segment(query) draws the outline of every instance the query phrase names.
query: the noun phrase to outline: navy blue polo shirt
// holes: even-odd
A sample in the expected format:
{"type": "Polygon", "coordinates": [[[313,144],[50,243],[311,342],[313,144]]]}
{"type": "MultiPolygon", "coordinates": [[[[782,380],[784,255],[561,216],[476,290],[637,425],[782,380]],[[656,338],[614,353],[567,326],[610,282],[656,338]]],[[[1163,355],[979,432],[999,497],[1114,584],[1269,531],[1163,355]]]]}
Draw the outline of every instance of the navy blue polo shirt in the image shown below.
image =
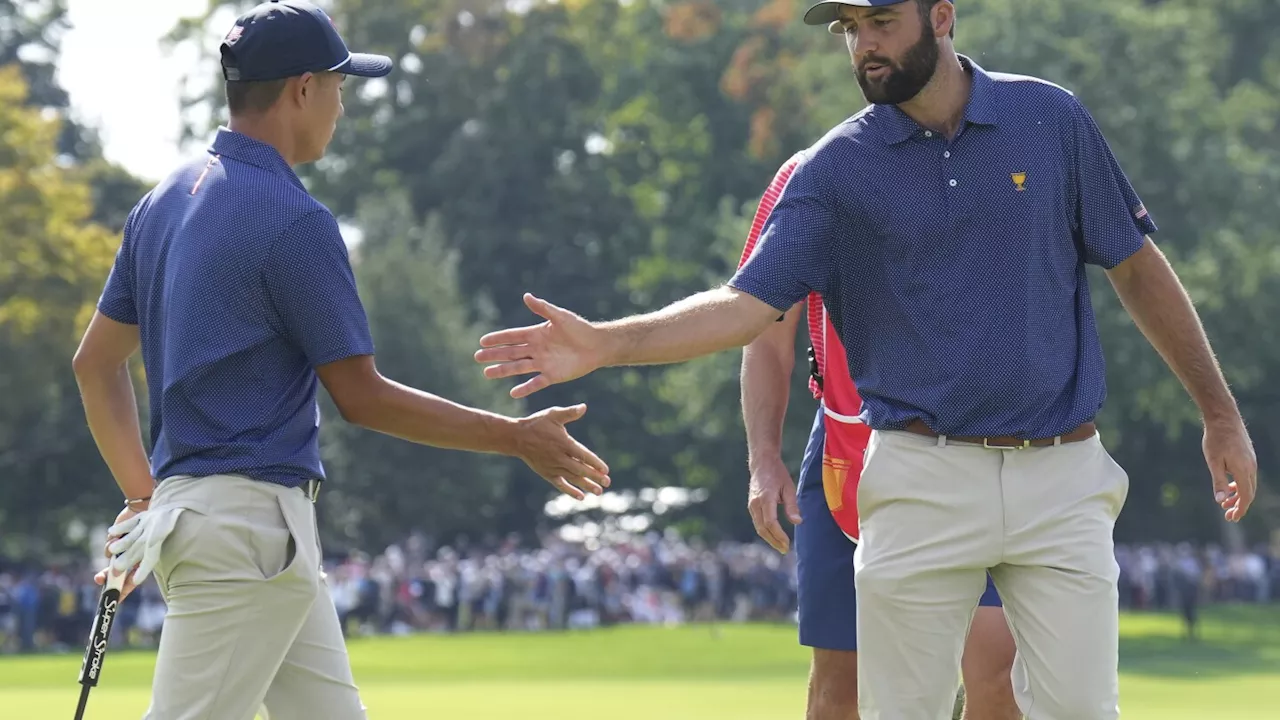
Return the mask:
{"type": "Polygon", "coordinates": [[[121,245],[97,309],[119,323],[138,324],[150,398],[153,477],[236,473],[290,487],[324,476],[318,446],[319,413],[315,367],[352,356],[373,354],[374,348],[343,240],[334,216],[310,194],[274,147],[221,128],[207,156],[181,167],[141,199],[128,216],[121,245]]]}
{"type": "Polygon", "coordinates": [[[1085,263],[1112,268],[1140,249],[1155,226],[1089,113],[1070,92],[1037,78],[985,72],[966,57],[961,59],[973,82],[960,133],[952,140],[921,127],[895,106],[871,105],[840,125],[807,150],[771,214],[755,252],[729,283],[782,311],[814,291],[822,294],[848,356],[849,369],[864,401],[861,418],[875,429],[900,429],[916,418],[943,435],[1042,437],[1062,434],[1095,417],[1105,398],[1104,362],[1090,299],[1085,263]]]}

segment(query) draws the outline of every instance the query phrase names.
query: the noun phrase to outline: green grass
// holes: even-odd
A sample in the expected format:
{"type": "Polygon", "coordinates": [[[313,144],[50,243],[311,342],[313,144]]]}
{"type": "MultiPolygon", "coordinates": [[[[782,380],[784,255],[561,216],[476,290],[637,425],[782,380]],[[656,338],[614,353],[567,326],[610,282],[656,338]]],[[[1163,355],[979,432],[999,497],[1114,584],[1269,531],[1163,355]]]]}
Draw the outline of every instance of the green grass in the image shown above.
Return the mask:
{"type": "MultiPolygon", "coordinates": [[[[703,626],[668,629],[634,627],[579,633],[528,635],[481,635],[361,639],[349,643],[354,669],[372,720],[436,718],[595,720],[603,716],[618,720],[765,720],[801,717],[808,656],[788,626],[703,626]]],[[[1215,608],[1204,616],[1200,642],[1183,641],[1176,618],[1160,615],[1125,616],[1122,626],[1122,707],[1125,720],[1262,719],[1280,717],[1280,607],[1215,608]]],[[[17,720],[70,717],[77,699],[78,656],[0,658],[0,717],[17,720]]],[[[117,652],[107,657],[102,684],[93,691],[87,716],[93,720],[139,719],[147,704],[153,656],[143,652],[117,652]]]]}

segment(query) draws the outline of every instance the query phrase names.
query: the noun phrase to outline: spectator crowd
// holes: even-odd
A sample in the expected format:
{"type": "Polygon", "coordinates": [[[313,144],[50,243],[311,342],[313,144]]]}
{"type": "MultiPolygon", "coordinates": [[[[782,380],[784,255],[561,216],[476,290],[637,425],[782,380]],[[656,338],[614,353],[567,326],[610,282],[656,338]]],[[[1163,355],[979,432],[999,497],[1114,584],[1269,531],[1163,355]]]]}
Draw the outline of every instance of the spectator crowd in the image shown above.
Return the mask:
{"type": "MultiPolygon", "coordinates": [[[[511,540],[481,546],[433,547],[421,536],[413,536],[373,557],[358,552],[326,561],[327,583],[348,635],[582,629],[625,623],[674,624],[689,622],[793,622],[797,593],[793,553],[781,557],[762,543],[724,543],[714,546],[651,532],[606,543],[569,543],[556,540],[531,549],[511,540]]],[[[1207,603],[1230,602],[1259,603],[1280,602],[1280,553],[1265,546],[1235,552],[1183,544],[1117,545],[1121,605],[1128,609],[1182,610],[1207,603]]],[[[99,594],[90,565],[32,568],[0,566],[0,653],[82,650],[99,594]]],[[[155,583],[149,580],[122,605],[112,643],[144,647],[156,644],[166,608],[155,583]]]]}

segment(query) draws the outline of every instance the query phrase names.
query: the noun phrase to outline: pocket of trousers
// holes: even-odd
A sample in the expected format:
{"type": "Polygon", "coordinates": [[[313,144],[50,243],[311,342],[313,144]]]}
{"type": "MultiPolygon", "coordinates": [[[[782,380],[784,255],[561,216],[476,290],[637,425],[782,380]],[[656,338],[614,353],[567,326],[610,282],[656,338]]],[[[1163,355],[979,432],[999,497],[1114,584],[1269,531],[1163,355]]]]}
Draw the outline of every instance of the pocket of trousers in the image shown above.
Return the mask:
{"type": "Polygon", "coordinates": [[[263,580],[270,581],[292,573],[298,564],[299,544],[295,533],[283,508],[276,502],[271,505],[274,516],[270,524],[259,524],[251,529],[251,549],[253,561],[263,580]]]}
{"type": "Polygon", "coordinates": [[[313,512],[313,505],[300,494],[296,497],[286,495],[277,497],[277,506],[289,537],[289,557],[279,575],[296,575],[312,582],[318,581],[320,576],[320,562],[317,530],[313,521],[307,516],[313,512]]]}
{"type": "Polygon", "coordinates": [[[1111,512],[1113,521],[1118,518],[1126,502],[1130,486],[1130,479],[1128,474],[1100,443],[1100,451],[1103,455],[1104,465],[1109,472],[1107,476],[1112,482],[1110,497],[1112,501],[1111,512]]]}
{"type": "Polygon", "coordinates": [[[210,517],[209,536],[202,539],[208,544],[206,550],[217,558],[209,557],[210,563],[216,574],[228,579],[237,578],[248,580],[273,581],[292,572],[297,562],[297,542],[288,525],[287,518],[274,498],[267,496],[261,506],[255,507],[249,513],[233,515],[223,514],[210,517]]]}
{"type": "Polygon", "coordinates": [[[160,555],[153,572],[158,586],[166,600],[173,584],[182,582],[182,567],[185,561],[193,560],[192,554],[200,545],[200,539],[207,527],[209,520],[206,509],[202,506],[180,506],[180,512],[175,519],[173,526],[164,538],[160,539],[160,555]]]}
{"type": "Polygon", "coordinates": [[[865,519],[875,508],[880,497],[875,492],[880,469],[886,459],[882,456],[889,450],[885,446],[886,435],[879,431],[872,431],[863,458],[862,468],[857,479],[858,484],[855,495],[858,512],[861,519],[865,519]]]}

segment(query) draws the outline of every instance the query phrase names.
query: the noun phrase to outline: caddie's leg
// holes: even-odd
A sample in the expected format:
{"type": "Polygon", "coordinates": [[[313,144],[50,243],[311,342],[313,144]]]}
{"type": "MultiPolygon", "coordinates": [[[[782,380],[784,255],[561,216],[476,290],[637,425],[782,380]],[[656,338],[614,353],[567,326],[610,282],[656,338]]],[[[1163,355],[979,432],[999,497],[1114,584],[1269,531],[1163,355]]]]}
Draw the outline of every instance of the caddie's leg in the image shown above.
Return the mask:
{"type": "Polygon", "coordinates": [[[1018,692],[1023,711],[1030,720],[1111,720],[1118,717],[1118,567],[1114,555],[1112,528],[1128,494],[1128,478],[1096,438],[1054,447],[1030,449],[1008,454],[1003,475],[1007,527],[1006,564],[991,569],[1018,645],[1019,662],[1025,664],[1028,695],[1018,692]]]}
{"type": "MultiPolygon", "coordinates": [[[[337,613],[325,582],[320,581],[314,603],[267,692],[265,702],[269,720],[365,720],[366,713],[354,681],[337,613]]],[[[283,498],[282,504],[293,525],[303,534],[308,533],[315,548],[314,557],[321,557],[315,525],[314,505],[300,492],[297,498],[283,498]]]]}
{"type": "Polygon", "coordinates": [[[989,582],[982,601],[973,617],[962,661],[962,673],[965,693],[964,720],[1021,720],[1022,715],[1016,701],[1011,679],[1016,656],[1016,647],[997,594],[989,582]]]}
{"type": "Polygon", "coordinates": [[[872,435],[858,492],[861,540],[856,551],[859,710],[862,720],[939,720],[950,718],[959,681],[961,656],[970,621],[986,585],[986,568],[998,559],[1000,547],[999,453],[979,448],[943,445],[934,438],[899,432],[877,432],[872,435]]]}
{"type": "Polygon", "coordinates": [[[166,479],[156,490],[152,508],[174,503],[186,508],[163,545],[156,576],[168,604],[156,664],[152,702],[145,720],[253,720],[272,681],[309,614],[319,586],[318,561],[312,542],[295,542],[295,537],[311,538],[290,527],[279,499],[287,493],[302,493],[236,476],[166,479]]]}

